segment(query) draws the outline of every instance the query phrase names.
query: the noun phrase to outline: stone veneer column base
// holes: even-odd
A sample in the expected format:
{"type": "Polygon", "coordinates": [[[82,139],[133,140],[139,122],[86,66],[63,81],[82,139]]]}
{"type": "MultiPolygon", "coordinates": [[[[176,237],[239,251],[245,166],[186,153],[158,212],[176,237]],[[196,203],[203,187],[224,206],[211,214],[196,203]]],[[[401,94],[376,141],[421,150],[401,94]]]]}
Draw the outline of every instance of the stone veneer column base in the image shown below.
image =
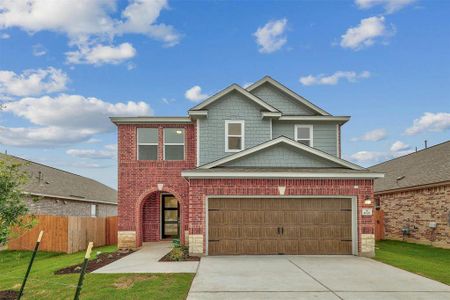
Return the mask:
{"type": "Polygon", "coordinates": [[[195,255],[203,255],[203,235],[199,234],[190,234],[189,237],[189,253],[195,255]]]}
{"type": "Polygon", "coordinates": [[[362,256],[369,257],[374,257],[375,255],[375,235],[373,234],[361,234],[361,251],[360,255],[362,256]]]}
{"type": "Polygon", "coordinates": [[[136,232],[134,231],[118,231],[118,248],[121,249],[136,249],[136,232]]]}

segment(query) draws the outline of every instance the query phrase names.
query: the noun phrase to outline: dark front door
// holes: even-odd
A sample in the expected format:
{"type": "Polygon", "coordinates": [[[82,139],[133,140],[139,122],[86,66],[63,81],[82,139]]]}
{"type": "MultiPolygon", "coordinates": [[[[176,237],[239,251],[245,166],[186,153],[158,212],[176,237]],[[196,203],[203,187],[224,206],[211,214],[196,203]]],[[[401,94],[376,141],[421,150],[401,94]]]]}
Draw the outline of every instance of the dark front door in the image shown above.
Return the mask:
{"type": "Polygon", "coordinates": [[[162,238],[172,238],[179,237],[179,204],[177,200],[174,196],[170,195],[163,195],[162,198],[162,238]]]}

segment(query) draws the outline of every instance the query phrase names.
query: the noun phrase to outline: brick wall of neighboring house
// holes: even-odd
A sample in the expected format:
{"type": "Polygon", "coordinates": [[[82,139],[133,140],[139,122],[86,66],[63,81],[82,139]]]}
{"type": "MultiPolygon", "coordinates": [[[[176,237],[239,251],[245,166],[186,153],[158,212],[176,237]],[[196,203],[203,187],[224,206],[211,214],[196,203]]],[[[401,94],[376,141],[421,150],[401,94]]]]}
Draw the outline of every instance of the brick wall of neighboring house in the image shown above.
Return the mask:
{"type": "MultiPolygon", "coordinates": [[[[188,191],[189,193],[188,182],[181,175],[181,170],[196,168],[196,143],[195,124],[188,124],[124,124],[118,125],[118,212],[120,217],[118,223],[119,247],[138,247],[142,245],[144,230],[142,225],[144,216],[143,211],[150,209],[155,206],[147,203],[152,200],[158,199],[158,184],[162,184],[162,191],[172,194],[179,200],[181,213],[181,239],[184,240],[184,233],[187,228],[189,206],[188,191]],[[163,161],[163,128],[185,128],[185,161],[163,161]],[[159,137],[158,160],[152,161],[137,160],[137,149],[136,136],[137,128],[159,128],[159,137]]],[[[159,229],[159,224],[146,227],[145,240],[157,238],[160,230],[154,230],[157,225],[159,229]]],[[[150,223],[147,218],[144,223],[150,223]]],[[[148,213],[144,217],[149,218],[148,213]]]]}
{"type": "Polygon", "coordinates": [[[189,242],[190,252],[195,253],[204,254],[206,249],[205,232],[206,228],[205,223],[205,197],[209,195],[270,195],[279,196],[278,186],[286,186],[285,195],[332,195],[357,196],[358,210],[358,251],[361,255],[372,256],[374,253],[374,220],[373,216],[361,216],[362,207],[373,208],[373,202],[369,205],[364,204],[364,200],[368,197],[373,200],[373,180],[356,179],[352,180],[328,179],[215,179],[191,179],[189,188],[190,200],[189,223],[189,242]]]}
{"type": "Polygon", "coordinates": [[[385,214],[385,239],[405,240],[411,242],[426,244],[430,244],[437,247],[450,248],[450,184],[436,187],[427,188],[398,192],[378,194],[376,197],[380,198],[381,208],[385,214]],[[404,237],[401,229],[407,226],[411,229],[409,236],[404,237]],[[429,222],[437,222],[436,230],[429,227],[429,222]]]}
{"type": "Polygon", "coordinates": [[[117,205],[108,204],[69,200],[57,198],[39,197],[26,197],[27,206],[32,214],[41,215],[57,215],[80,216],[91,216],[91,205],[93,204],[97,205],[97,216],[101,217],[112,216],[117,216],[117,205]]]}

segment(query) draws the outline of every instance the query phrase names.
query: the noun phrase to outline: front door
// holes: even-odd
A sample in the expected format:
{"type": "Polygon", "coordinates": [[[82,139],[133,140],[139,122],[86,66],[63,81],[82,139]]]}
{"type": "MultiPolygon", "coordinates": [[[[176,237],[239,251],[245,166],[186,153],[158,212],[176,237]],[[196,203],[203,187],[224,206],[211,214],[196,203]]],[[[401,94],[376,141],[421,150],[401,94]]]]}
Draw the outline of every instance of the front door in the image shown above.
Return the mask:
{"type": "Polygon", "coordinates": [[[170,195],[162,195],[162,238],[172,238],[179,237],[179,204],[177,200],[174,196],[170,195]]]}

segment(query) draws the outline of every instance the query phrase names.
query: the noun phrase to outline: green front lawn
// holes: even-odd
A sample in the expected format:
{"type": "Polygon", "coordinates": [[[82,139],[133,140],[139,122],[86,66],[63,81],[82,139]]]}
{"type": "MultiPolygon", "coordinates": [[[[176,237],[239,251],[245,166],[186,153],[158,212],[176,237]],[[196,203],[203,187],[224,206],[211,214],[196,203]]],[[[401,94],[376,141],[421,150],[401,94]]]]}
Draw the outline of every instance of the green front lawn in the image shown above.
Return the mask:
{"type": "Polygon", "coordinates": [[[450,286],[450,249],[443,249],[425,245],[421,245],[397,241],[381,241],[376,243],[376,254],[375,259],[377,260],[414,273],[442,282],[450,286]]]}
{"type": "MultiPolygon", "coordinates": [[[[81,296],[82,299],[185,299],[193,279],[194,274],[86,274],[81,296]]],[[[26,286],[23,299],[72,299],[74,295],[79,276],[79,274],[53,275],[53,271],[83,262],[84,252],[72,254],[62,254],[39,252],[36,258],[26,286]]],[[[14,289],[19,290],[31,255],[31,251],[0,251],[0,290],[14,289]]],[[[93,255],[98,251],[105,252],[115,251],[115,247],[109,246],[94,249],[93,255]]]]}

